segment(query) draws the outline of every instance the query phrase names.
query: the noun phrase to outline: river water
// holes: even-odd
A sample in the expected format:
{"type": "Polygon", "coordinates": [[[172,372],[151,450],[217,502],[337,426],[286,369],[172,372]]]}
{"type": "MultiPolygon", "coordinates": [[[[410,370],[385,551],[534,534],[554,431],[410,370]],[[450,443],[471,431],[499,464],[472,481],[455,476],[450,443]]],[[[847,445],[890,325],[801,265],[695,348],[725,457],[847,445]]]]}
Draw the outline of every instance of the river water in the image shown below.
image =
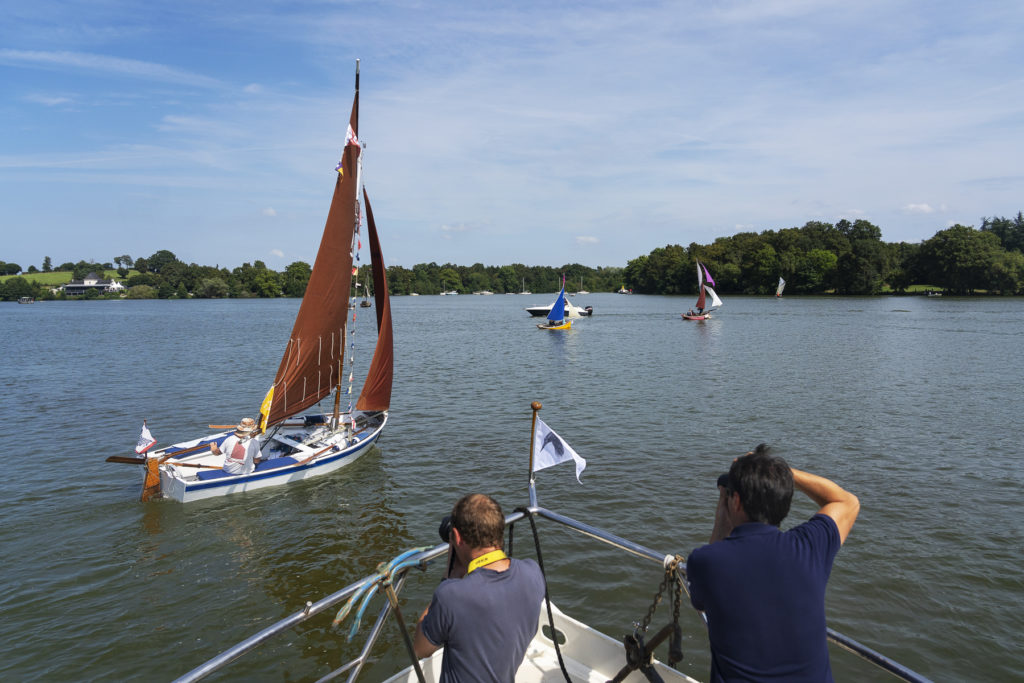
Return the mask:
{"type": "MultiPolygon", "coordinates": [[[[103,462],[111,454],[130,454],[144,418],[161,445],[200,435],[208,424],[228,424],[255,412],[272,378],[299,302],[291,300],[40,302],[30,306],[0,305],[3,448],[0,605],[0,680],[170,680],[278,619],[356,580],[405,548],[435,543],[438,520],[465,491],[488,491],[509,511],[525,503],[532,400],[543,402],[542,418],[589,461],[581,486],[567,464],[537,474],[540,504],[668,553],[686,553],[708,537],[716,498],[715,479],[735,457],[763,440],[796,466],[832,478],[861,498],[862,512],[833,569],[826,605],[831,627],[936,680],[1024,680],[1024,580],[1021,568],[1024,527],[1021,339],[1024,334],[1024,303],[1021,299],[729,297],[717,317],[702,324],[680,320],[691,299],[604,294],[576,297],[596,310],[567,333],[540,332],[522,308],[554,300],[552,295],[394,298],[396,365],[391,418],[379,446],[351,467],[308,483],[183,505],[168,500],[139,504],[139,468],[103,462]]],[[[541,535],[552,597],[563,610],[618,638],[644,616],[660,580],[659,568],[550,527],[541,535]]],[[[325,616],[237,662],[213,680],[314,681],[356,652],[325,616]]],[[[697,615],[684,606],[686,673],[706,680],[710,659],[697,615]]],[[[364,680],[377,680],[404,663],[399,633],[391,624],[364,680]]],[[[891,680],[855,657],[834,647],[831,660],[838,680],[891,680]]],[[[404,609],[410,621],[426,603],[438,577],[436,569],[409,581],[404,609]]],[[[356,376],[364,375],[372,345],[373,309],[359,310],[356,376]]],[[[785,528],[813,514],[813,505],[798,494],[785,528]]],[[[517,554],[532,554],[527,530],[516,529],[517,554]]]]}

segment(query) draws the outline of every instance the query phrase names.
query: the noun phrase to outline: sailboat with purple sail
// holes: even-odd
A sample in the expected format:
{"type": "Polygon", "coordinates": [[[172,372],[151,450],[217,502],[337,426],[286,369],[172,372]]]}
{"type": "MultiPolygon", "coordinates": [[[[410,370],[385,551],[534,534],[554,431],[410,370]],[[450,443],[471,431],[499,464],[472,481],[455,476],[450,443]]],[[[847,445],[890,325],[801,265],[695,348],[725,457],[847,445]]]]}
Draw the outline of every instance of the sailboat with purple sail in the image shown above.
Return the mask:
{"type": "Polygon", "coordinates": [[[691,308],[687,313],[682,314],[682,319],[699,321],[711,319],[711,312],[721,306],[722,302],[710,285],[714,285],[715,283],[710,273],[705,265],[698,261],[696,261],[698,289],[698,298],[695,308],[691,308]],[[706,296],[711,296],[711,307],[706,310],[706,296]]]}

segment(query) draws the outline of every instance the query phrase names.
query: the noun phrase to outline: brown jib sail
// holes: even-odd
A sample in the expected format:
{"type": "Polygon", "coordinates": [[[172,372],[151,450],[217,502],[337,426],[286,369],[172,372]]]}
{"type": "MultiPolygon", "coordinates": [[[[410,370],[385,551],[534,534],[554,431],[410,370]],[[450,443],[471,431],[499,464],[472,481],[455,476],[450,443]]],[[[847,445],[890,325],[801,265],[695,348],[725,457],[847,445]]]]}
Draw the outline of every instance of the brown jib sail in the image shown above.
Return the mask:
{"type": "Polygon", "coordinates": [[[368,374],[356,405],[356,409],[366,411],[389,409],[393,377],[393,338],[391,316],[386,273],[377,232],[368,196],[364,187],[363,193],[366,210],[373,276],[377,319],[378,338],[368,374]]]}
{"type": "MultiPolygon", "coordinates": [[[[273,384],[261,409],[261,426],[273,425],[316,404],[334,389],[340,388],[345,351],[345,326],[348,313],[353,261],[354,241],[360,222],[359,194],[361,181],[360,164],[361,146],[358,139],[358,71],[356,89],[345,146],[323,235],[308,285],[273,384]]],[[[390,312],[384,266],[375,227],[371,218],[369,224],[379,335],[373,361],[357,409],[387,410],[391,394],[393,355],[390,312]]]]}

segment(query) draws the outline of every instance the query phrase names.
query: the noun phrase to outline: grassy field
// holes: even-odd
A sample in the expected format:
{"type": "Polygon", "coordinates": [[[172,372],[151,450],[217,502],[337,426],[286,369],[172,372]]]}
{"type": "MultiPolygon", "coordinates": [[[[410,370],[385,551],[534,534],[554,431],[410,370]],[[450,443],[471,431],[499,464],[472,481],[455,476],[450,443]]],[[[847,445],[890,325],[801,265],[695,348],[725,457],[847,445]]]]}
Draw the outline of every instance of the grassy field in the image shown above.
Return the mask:
{"type": "MultiPolygon", "coordinates": [[[[47,273],[42,272],[34,273],[27,273],[19,276],[13,275],[0,276],[0,282],[4,282],[12,277],[23,277],[29,281],[48,286],[54,286],[63,284],[69,282],[73,279],[71,271],[54,271],[47,273]]],[[[102,276],[103,279],[121,279],[116,270],[106,270],[102,276]]],[[[129,273],[129,277],[139,273],[133,269],[129,273]]]]}
{"type": "MultiPolygon", "coordinates": [[[[930,291],[941,292],[943,288],[933,285],[919,284],[915,284],[907,287],[908,288],[904,291],[909,294],[922,294],[930,291]]],[[[887,286],[884,286],[882,293],[893,293],[893,290],[887,286]]]]}

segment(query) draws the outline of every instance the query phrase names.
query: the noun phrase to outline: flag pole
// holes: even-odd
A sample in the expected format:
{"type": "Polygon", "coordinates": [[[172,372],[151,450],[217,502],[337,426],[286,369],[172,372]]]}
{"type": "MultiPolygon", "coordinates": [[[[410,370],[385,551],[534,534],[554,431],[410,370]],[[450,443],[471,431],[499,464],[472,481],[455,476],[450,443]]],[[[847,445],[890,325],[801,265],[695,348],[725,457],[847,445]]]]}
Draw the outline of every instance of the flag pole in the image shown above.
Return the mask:
{"type": "Polygon", "coordinates": [[[542,404],[538,401],[533,401],[531,407],[533,412],[532,421],[530,443],[529,472],[529,498],[531,507],[537,507],[537,498],[535,484],[535,475],[533,466],[534,462],[534,436],[536,432],[537,412],[542,409],[542,404]]]}

